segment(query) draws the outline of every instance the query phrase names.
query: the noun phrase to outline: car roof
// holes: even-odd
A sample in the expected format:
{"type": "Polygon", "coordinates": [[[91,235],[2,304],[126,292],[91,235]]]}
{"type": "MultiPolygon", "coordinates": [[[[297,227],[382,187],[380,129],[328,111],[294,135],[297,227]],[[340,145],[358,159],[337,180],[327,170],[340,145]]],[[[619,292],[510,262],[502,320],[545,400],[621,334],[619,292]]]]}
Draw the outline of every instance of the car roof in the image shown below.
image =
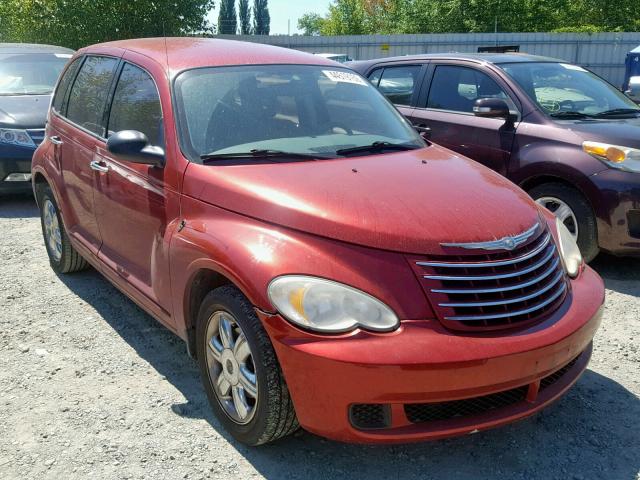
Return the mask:
{"type": "Polygon", "coordinates": [[[41,44],[17,43],[0,43],[0,54],[11,54],[34,53],[34,54],[41,53],[57,53],[72,54],[74,51],[68,48],[58,46],[41,44]]]}
{"type": "Polygon", "coordinates": [[[125,50],[147,56],[173,71],[209,66],[214,66],[278,64],[305,64],[335,66],[341,66],[337,63],[312,54],[286,48],[257,43],[232,40],[192,37],[158,37],[116,41],[99,44],[84,48],[80,52],[85,53],[112,51],[116,53],[125,50]]]}
{"type": "Polygon", "coordinates": [[[480,63],[502,64],[507,63],[540,62],[564,62],[561,60],[549,57],[539,56],[522,53],[454,53],[442,53],[411,55],[403,56],[387,57],[370,60],[351,62],[348,65],[353,68],[362,69],[368,66],[380,63],[395,62],[428,61],[431,60],[465,60],[480,63]]]}

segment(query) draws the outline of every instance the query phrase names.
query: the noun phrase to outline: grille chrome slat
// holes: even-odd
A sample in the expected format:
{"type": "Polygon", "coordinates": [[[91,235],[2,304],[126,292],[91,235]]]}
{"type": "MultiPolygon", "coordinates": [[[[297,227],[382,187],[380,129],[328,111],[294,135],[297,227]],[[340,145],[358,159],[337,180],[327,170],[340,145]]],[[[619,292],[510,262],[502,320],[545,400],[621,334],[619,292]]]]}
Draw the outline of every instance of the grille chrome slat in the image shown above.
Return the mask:
{"type": "Polygon", "coordinates": [[[555,250],[555,246],[552,246],[547,254],[543,258],[533,265],[530,266],[525,269],[509,273],[493,275],[476,276],[470,275],[465,276],[447,275],[424,275],[424,279],[434,280],[457,281],[483,281],[507,279],[525,275],[534,271],[542,267],[554,256],[555,250]]]}
{"type": "Polygon", "coordinates": [[[541,309],[557,300],[566,290],[566,284],[562,283],[560,288],[550,297],[546,300],[527,309],[517,311],[513,311],[501,314],[458,316],[445,317],[446,320],[457,321],[480,321],[497,319],[511,317],[515,317],[532,313],[541,309]]]}
{"type": "Polygon", "coordinates": [[[432,289],[432,293],[457,294],[475,294],[496,293],[512,291],[529,287],[543,280],[556,270],[559,264],[559,259],[556,258],[550,267],[537,277],[526,282],[508,286],[492,288],[478,289],[432,289]]]}
{"type": "Polygon", "coordinates": [[[487,252],[483,245],[490,242],[479,243],[480,247],[474,249],[468,244],[460,244],[457,253],[428,258],[414,258],[414,268],[425,291],[432,301],[434,311],[445,327],[457,330],[492,330],[516,327],[543,320],[553,313],[569,295],[570,284],[561,262],[560,253],[548,228],[539,228],[512,250],[508,245],[496,252],[487,252]]]}
{"type": "Polygon", "coordinates": [[[422,266],[448,268],[476,268],[497,267],[517,264],[530,259],[534,257],[544,250],[549,243],[551,238],[550,234],[547,234],[539,246],[532,251],[526,254],[509,260],[493,261],[468,263],[458,262],[416,262],[417,265],[422,266]]]}
{"type": "Polygon", "coordinates": [[[449,303],[440,303],[439,306],[444,307],[484,307],[491,306],[506,305],[523,302],[533,299],[552,289],[563,277],[563,273],[559,272],[553,280],[543,288],[528,295],[511,299],[502,299],[497,301],[481,302],[471,302],[449,303]]]}

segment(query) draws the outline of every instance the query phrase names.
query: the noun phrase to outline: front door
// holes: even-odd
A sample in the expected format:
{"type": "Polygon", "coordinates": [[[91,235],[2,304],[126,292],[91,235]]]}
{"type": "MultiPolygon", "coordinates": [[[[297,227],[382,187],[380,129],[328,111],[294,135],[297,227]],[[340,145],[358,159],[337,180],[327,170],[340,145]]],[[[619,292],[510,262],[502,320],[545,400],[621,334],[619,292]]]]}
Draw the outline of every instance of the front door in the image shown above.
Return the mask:
{"type": "Polygon", "coordinates": [[[68,98],[60,104],[60,112],[51,115],[50,136],[56,147],[56,155],[59,160],[64,182],[65,219],[67,231],[78,240],[93,253],[97,254],[101,244],[100,230],[96,222],[94,203],[94,178],[96,173],[92,166],[96,146],[103,142],[102,137],[104,136],[103,117],[106,101],[118,60],[112,57],[98,56],[88,56],[82,65],[68,94],[68,98]]]}
{"type": "MultiPolygon", "coordinates": [[[[95,195],[96,213],[102,237],[102,245],[98,256],[109,268],[162,310],[160,318],[170,318],[171,306],[170,281],[168,255],[167,223],[179,216],[179,201],[177,193],[166,186],[165,179],[166,168],[130,162],[112,154],[103,146],[95,151],[104,170],[98,177],[95,195]]],[[[152,77],[144,70],[130,63],[124,62],[114,92],[108,120],[107,137],[121,130],[136,130],[145,134],[151,145],[164,147],[164,132],[162,111],[158,91],[152,77]]]]}
{"type": "Polygon", "coordinates": [[[410,115],[410,119],[414,125],[429,132],[429,139],[436,143],[477,161],[506,176],[517,123],[513,120],[476,117],[473,113],[473,107],[476,100],[482,98],[500,98],[506,100],[515,119],[519,113],[511,98],[497,80],[475,68],[450,64],[436,64],[431,67],[432,76],[427,75],[424,88],[417,106],[410,115]]]}

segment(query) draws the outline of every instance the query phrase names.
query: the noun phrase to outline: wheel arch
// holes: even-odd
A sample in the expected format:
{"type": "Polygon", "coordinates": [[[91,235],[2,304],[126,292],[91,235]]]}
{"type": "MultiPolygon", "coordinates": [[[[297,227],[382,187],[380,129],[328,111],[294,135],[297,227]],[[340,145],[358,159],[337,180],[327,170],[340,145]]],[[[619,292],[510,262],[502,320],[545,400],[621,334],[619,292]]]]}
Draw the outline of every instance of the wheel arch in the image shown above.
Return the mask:
{"type": "Polygon", "coordinates": [[[245,292],[239,287],[238,283],[229,276],[212,267],[207,265],[195,269],[191,276],[184,294],[183,305],[184,325],[186,336],[187,346],[190,356],[196,359],[196,328],[200,307],[206,295],[213,290],[225,285],[231,285],[237,288],[246,296],[245,292]]]}
{"type": "Polygon", "coordinates": [[[564,185],[577,191],[582,195],[590,208],[595,219],[596,217],[596,211],[592,202],[589,196],[581,186],[572,182],[561,176],[552,174],[543,174],[530,177],[520,183],[519,186],[528,193],[529,191],[538,186],[548,183],[558,183],[564,185]]]}

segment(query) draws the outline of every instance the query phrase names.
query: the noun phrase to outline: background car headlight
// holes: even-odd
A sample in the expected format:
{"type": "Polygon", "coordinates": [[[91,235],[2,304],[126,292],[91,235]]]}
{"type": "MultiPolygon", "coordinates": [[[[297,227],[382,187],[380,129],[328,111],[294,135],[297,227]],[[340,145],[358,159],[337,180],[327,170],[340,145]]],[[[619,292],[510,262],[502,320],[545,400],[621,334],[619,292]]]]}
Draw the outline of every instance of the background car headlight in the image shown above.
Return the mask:
{"type": "Polygon", "coordinates": [[[570,232],[560,219],[556,219],[556,224],[558,235],[561,257],[567,274],[572,278],[576,278],[579,274],[583,262],[583,258],[576,242],[570,232]]]}
{"type": "Polygon", "coordinates": [[[292,275],[275,278],[269,285],[268,294],[271,302],[278,311],[290,321],[301,326],[315,331],[336,333],[349,331],[359,327],[367,330],[380,331],[389,331],[398,327],[399,321],[394,312],[382,302],[363,292],[343,284],[324,279],[313,277],[292,275]]]}
{"type": "Polygon", "coordinates": [[[36,146],[31,137],[25,130],[15,129],[10,129],[0,128],[0,144],[9,144],[28,147],[36,147],[36,146]]]}
{"type": "Polygon", "coordinates": [[[616,169],[634,172],[640,172],[640,150],[633,148],[597,142],[585,141],[582,146],[584,151],[590,154],[603,162],[608,166],[616,169]]]}

